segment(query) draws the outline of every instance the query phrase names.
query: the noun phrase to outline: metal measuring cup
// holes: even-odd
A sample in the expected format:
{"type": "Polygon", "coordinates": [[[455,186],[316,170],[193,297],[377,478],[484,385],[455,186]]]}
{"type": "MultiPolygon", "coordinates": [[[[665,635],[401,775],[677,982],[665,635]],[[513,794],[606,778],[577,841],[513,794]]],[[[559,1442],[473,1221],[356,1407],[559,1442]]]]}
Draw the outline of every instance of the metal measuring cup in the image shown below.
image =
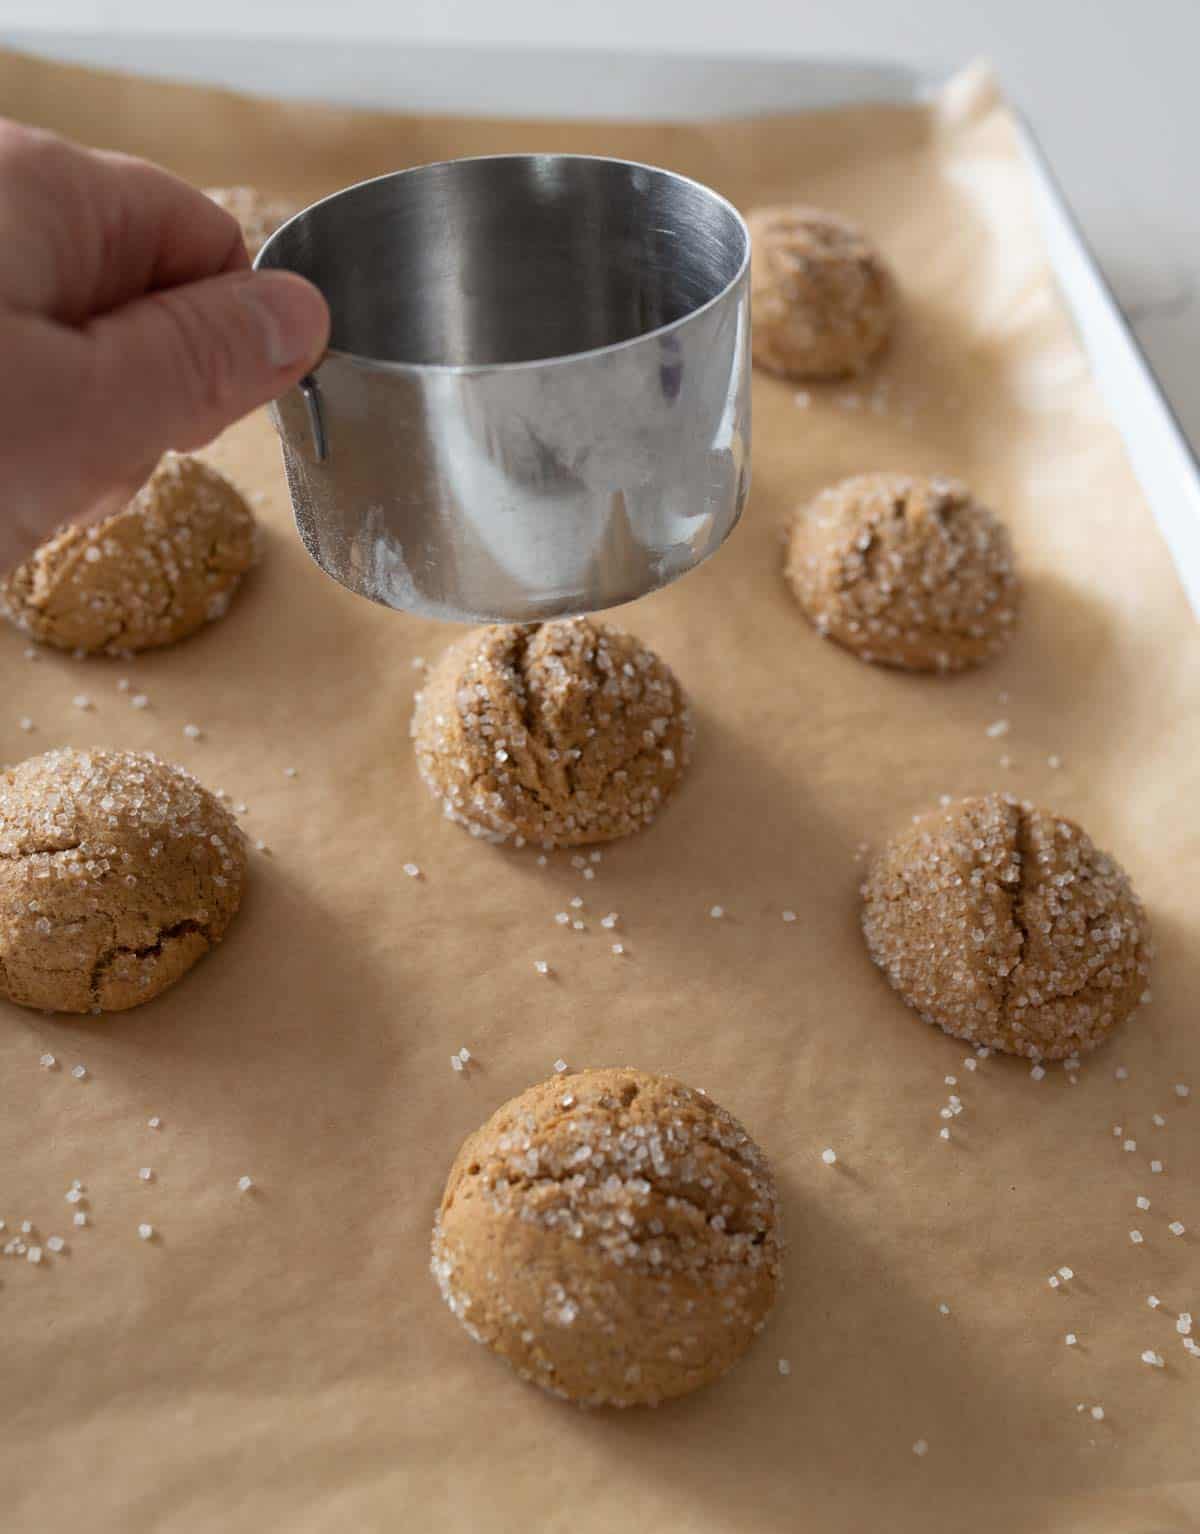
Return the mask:
{"type": "Polygon", "coordinates": [[[333,313],[330,348],[315,371],[273,406],[298,531],[317,564],[346,587],[385,605],[447,620],[529,621],[611,607],[661,587],[715,552],[737,522],[748,491],[750,428],[749,235],[735,208],[703,185],[670,172],[624,161],[569,155],[507,155],[442,162],[360,183],[325,199],[288,221],[264,244],[255,265],[296,270],[320,287],[333,313]]]}

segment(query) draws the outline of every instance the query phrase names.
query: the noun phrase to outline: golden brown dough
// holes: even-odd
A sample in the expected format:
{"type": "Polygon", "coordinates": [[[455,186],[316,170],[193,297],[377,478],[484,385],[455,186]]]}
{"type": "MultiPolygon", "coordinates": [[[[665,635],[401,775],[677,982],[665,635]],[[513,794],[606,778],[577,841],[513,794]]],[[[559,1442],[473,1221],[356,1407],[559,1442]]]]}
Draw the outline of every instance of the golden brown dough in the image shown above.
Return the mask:
{"type": "Polygon", "coordinates": [[[584,618],[521,626],[493,626],[472,631],[440,657],[417,700],[412,729],[420,773],[450,818],[491,841],[535,842],[548,848],[601,842],[627,835],[649,824],[673,792],[687,764],[691,732],[684,695],[669,667],[635,638],[584,618]]]}
{"type": "Polygon", "coordinates": [[[739,1359],[764,1325],[780,1285],[780,1242],[777,1194],[767,1159],[736,1121],[704,1095],[674,1080],[626,1068],[589,1070],[541,1082],[504,1105],[464,1143],[451,1170],[434,1231],[432,1269],[447,1304],[473,1338],[499,1354],[524,1378],[563,1398],[589,1405],[653,1404],[691,1391],[720,1377],[739,1359]]]}
{"type": "Polygon", "coordinates": [[[949,479],[878,473],[857,476],[826,489],[795,517],[788,544],[785,573],[800,606],[819,632],[867,660],[911,670],[955,672],[981,663],[1006,648],[1015,624],[1020,592],[1008,530],[995,514],[974,500],[966,486],[949,479]]]}
{"type": "Polygon", "coordinates": [[[1145,990],[1152,951],[1147,918],[1124,870],[1073,822],[1007,795],[962,800],[903,829],[882,851],[863,886],[863,929],[871,955],[903,998],[927,1021],[970,1043],[1033,1058],[1059,1059],[1095,1047],[1132,1014],[1145,990]]]}
{"type": "Polygon", "coordinates": [[[780,206],[758,209],[747,216],[753,246],[751,279],[754,362],[768,371],[795,379],[831,378],[861,372],[888,341],[893,323],[892,283],[879,252],[861,230],[839,215],[809,207],[780,206]]]}
{"type": "Polygon", "coordinates": [[[0,777],[0,996],[24,1006],[77,1013],[127,1010],[170,986],[222,937],[239,906],[245,870],[242,834],[223,805],[184,771],[143,753],[67,750],[32,757],[0,777]]]}
{"type": "Polygon", "coordinates": [[[0,586],[0,603],[6,616],[34,640],[62,649],[111,654],[138,651],[177,642],[224,614],[241,578],[255,560],[256,520],[240,493],[216,470],[196,457],[167,453],[137,495],[121,511],[95,525],[69,525],[47,541],[0,586]]]}

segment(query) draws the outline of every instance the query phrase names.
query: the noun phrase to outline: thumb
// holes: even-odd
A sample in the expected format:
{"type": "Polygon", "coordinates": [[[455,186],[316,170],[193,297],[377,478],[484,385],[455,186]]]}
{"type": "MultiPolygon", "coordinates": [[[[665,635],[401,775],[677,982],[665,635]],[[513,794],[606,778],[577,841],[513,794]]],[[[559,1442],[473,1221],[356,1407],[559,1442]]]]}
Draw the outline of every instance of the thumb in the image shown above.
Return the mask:
{"type": "Polygon", "coordinates": [[[232,273],[154,293],[93,320],[86,329],[91,345],[91,381],[108,433],[115,466],[151,461],[168,448],[187,450],[203,445],[243,415],[285,391],[318,361],[328,342],[330,322],[327,304],[317,288],[295,273],[276,271],[232,273]]]}

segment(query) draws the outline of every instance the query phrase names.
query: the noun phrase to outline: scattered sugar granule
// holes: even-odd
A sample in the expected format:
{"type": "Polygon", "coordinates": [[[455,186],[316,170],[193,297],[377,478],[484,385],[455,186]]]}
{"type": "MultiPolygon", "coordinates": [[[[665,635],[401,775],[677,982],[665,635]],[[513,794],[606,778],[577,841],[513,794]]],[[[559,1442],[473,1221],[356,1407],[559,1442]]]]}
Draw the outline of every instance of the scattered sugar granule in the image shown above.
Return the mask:
{"type": "Polygon", "coordinates": [[[1163,1170],[1163,1161],[1153,1158],[1150,1162],[1150,1171],[1154,1174],[1160,1174],[1163,1170]]]}
{"type": "Polygon", "coordinates": [[[1159,1113],[1155,1113],[1152,1117],[1152,1122],[1155,1127],[1164,1127],[1166,1123],[1165,1117],[1159,1113]]]}
{"type": "Polygon", "coordinates": [[[944,1083],[949,1086],[957,1086],[957,1077],[953,1075],[946,1075],[944,1078],[944,1083]]]}
{"type": "Polygon", "coordinates": [[[837,1160],[836,1152],[831,1148],[825,1148],[821,1153],[821,1159],[823,1163],[829,1166],[836,1164],[837,1160]]]}
{"type": "Polygon", "coordinates": [[[567,1070],[567,1062],[561,1058],[557,1058],[553,1064],[553,1070],[557,1073],[561,1074],[567,1070]]]}
{"type": "Polygon", "coordinates": [[[987,726],[985,734],[990,738],[998,738],[1008,734],[1010,727],[1010,722],[1006,719],[999,719],[987,726]]]}
{"type": "Polygon", "coordinates": [[[541,975],[548,975],[550,972],[550,967],[547,961],[540,959],[534,961],[533,966],[536,972],[541,975]]]}
{"type": "Polygon", "coordinates": [[[76,1211],[73,1216],[73,1222],[76,1227],[83,1227],[87,1225],[88,1221],[88,1216],[86,1212],[82,1211],[76,1211]]]}
{"type": "Polygon", "coordinates": [[[791,1372],[791,1364],[789,1360],[780,1357],[777,1363],[778,1373],[782,1376],[788,1376],[791,1372]]]}
{"type": "Polygon", "coordinates": [[[45,1053],[40,1056],[39,1064],[44,1069],[51,1070],[57,1068],[57,1061],[55,1056],[49,1053],[45,1053]]]}
{"type": "Polygon", "coordinates": [[[288,778],[295,778],[298,774],[298,769],[293,766],[284,767],[284,775],[288,778]]]}
{"type": "Polygon", "coordinates": [[[255,841],[255,849],[259,852],[264,854],[269,852],[269,848],[264,840],[259,839],[255,841]]]}
{"type": "Polygon", "coordinates": [[[20,1229],[22,1234],[28,1235],[32,1233],[34,1228],[32,1222],[28,1220],[21,1221],[20,1229]]]}
{"type": "Polygon", "coordinates": [[[1168,1225],[1168,1230],[1176,1236],[1182,1236],[1185,1232],[1186,1228],[1181,1221],[1175,1220],[1168,1225]]]}
{"type": "Polygon", "coordinates": [[[203,736],[203,732],[198,726],[193,723],[188,723],[183,726],[183,733],[188,739],[195,740],[200,740],[203,736]]]}
{"type": "Polygon", "coordinates": [[[1155,1309],[1159,1308],[1162,1302],[1156,1295],[1151,1295],[1147,1297],[1147,1303],[1150,1308],[1155,1309]]]}
{"type": "Polygon", "coordinates": [[[240,1192],[245,1193],[251,1191],[254,1187],[253,1179],[247,1175],[242,1175],[237,1182],[237,1187],[240,1192]]]}
{"type": "Polygon", "coordinates": [[[1061,758],[1056,754],[1050,754],[1047,759],[1047,764],[1051,769],[1056,770],[1061,767],[1061,758]]]}
{"type": "Polygon", "coordinates": [[[1046,1071],[1044,1067],[1039,1064],[1035,1064],[1030,1071],[1031,1078],[1035,1081],[1041,1081],[1046,1075],[1046,1071]]]}
{"type": "Polygon", "coordinates": [[[39,1264],[42,1259],[42,1248],[37,1245],[32,1245],[28,1247],[26,1254],[27,1262],[34,1264],[39,1264]]]}
{"type": "Polygon", "coordinates": [[[795,392],[793,397],[795,406],[801,409],[807,409],[811,402],[811,394],[807,391],[800,390],[795,392]]]}
{"type": "Polygon", "coordinates": [[[417,670],[424,669],[426,663],[423,657],[417,656],[412,659],[410,663],[412,669],[417,670]]]}
{"type": "Polygon", "coordinates": [[[140,1223],[137,1228],[137,1233],[140,1239],[144,1241],[149,1241],[155,1234],[153,1225],[146,1223],[140,1223]]]}
{"type": "Polygon", "coordinates": [[[919,1439],[912,1445],[912,1451],[915,1456],[922,1457],[927,1454],[929,1446],[927,1441],[923,1439],[919,1439]]]}
{"type": "Polygon", "coordinates": [[[1055,1273],[1048,1278],[1048,1283],[1051,1288],[1058,1288],[1060,1285],[1060,1280],[1055,1273]]]}
{"type": "Polygon", "coordinates": [[[1058,1275],[1065,1281],[1069,1281],[1075,1276],[1073,1269],[1064,1266],[1058,1269],[1058,1275]]]}
{"type": "Polygon", "coordinates": [[[51,1235],[46,1242],[46,1246],[49,1251],[55,1253],[61,1253],[65,1248],[65,1239],[56,1235],[51,1235]]]}
{"type": "Polygon", "coordinates": [[[147,1127],[153,1130],[158,1130],[161,1126],[162,1121],[160,1117],[156,1115],[151,1117],[147,1121],[147,1127]]]}
{"type": "Polygon", "coordinates": [[[21,716],[18,721],[18,728],[24,732],[31,732],[34,728],[33,720],[27,716],[21,716]]]}
{"type": "Polygon", "coordinates": [[[1123,1066],[1118,1066],[1114,1071],[1114,1078],[1119,1081],[1127,1080],[1129,1075],[1128,1069],[1123,1066]]]}
{"type": "Polygon", "coordinates": [[[977,1070],[977,1061],[973,1058],[967,1057],[963,1062],[964,1068],[973,1072],[977,1070]]]}
{"type": "Polygon", "coordinates": [[[458,1050],[459,1057],[465,1065],[473,1059],[470,1051],[465,1045],[458,1050]]]}
{"type": "Polygon", "coordinates": [[[71,1204],[77,1204],[82,1200],[83,1196],[82,1190],[76,1187],[72,1187],[65,1195],[65,1201],[71,1204]]]}
{"type": "Polygon", "coordinates": [[[601,924],[603,928],[611,930],[617,926],[619,919],[618,913],[611,912],[601,918],[601,924]]]}
{"type": "Polygon", "coordinates": [[[1152,1350],[1148,1349],[1141,1353],[1141,1361],[1146,1364],[1153,1367],[1160,1368],[1164,1368],[1164,1361],[1162,1356],[1152,1350]]]}
{"type": "Polygon", "coordinates": [[[1006,770],[1012,767],[1013,761],[1012,757],[1007,754],[1002,754],[999,759],[998,763],[1001,768],[1006,770]]]}
{"type": "Polygon", "coordinates": [[[91,699],[88,695],[82,694],[78,694],[73,697],[72,702],[73,706],[78,709],[86,712],[94,707],[91,699]]]}
{"type": "Polygon", "coordinates": [[[1066,1346],[1076,1346],[1078,1341],[1077,1335],[1073,1333],[1067,1333],[1064,1339],[1066,1346]]]}
{"type": "Polygon", "coordinates": [[[577,870],[583,869],[586,865],[587,860],[580,854],[576,854],[571,857],[570,862],[571,866],[577,870]]]}
{"type": "Polygon", "coordinates": [[[1179,1334],[1183,1336],[1188,1336],[1192,1332],[1193,1320],[1191,1313],[1187,1312],[1182,1312],[1178,1317],[1176,1323],[1176,1329],[1179,1334]]]}
{"type": "Polygon", "coordinates": [[[149,705],[149,697],[141,692],[133,695],[130,699],[131,706],[136,709],[141,710],[145,710],[149,705]]]}
{"type": "Polygon", "coordinates": [[[568,903],[571,908],[577,910],[582,909],[584,904],[582,897],[576,896],[571,898],[568,903]]]}
{"type": "Polygon", "coordinates": [[[720,919],[724,917],[725,912],[723,907],[719,905],[715,905],[710,908],[709,916],[714,919],[720,919]]]}
{"type": "Polygon", "coordinates": [[[614,955],[619,956],[624,956],[625,950],[623,943],[618,942],[611,945],[611,950],[614,955]]]}
{"type": "Polygon", "coordinates": [[[781,912],[782,920],[786,923],[794,923],[797,919],[797,914],[794,910],[786,909],[781,912]]]}
{"type": "Polygon", "coordinates": [[[1182,1098],[1187,1098],[1190,1094],[1190,1086],[1183,1083],[1176,1083],[1174,1087],[1174,1091],[1177,1097],[1182,1098]]]}
{"type": "Polygon", "coordinates": [[[27,646],[24,650],[24,658],[29,661],[36,661],[40,658],[37,649],[33,646],[27,646]]]}
{"type": "Polygon", "coordinates": [[[1129,1233],[1130,1241],[1134,1244],[1142,1244],[1144,1240],[1143,1233],[1137,1229],[1132,1229],[1129,1233]]]}
{"type": "Polygon", "coordinates": [[[147,1182],[153,1180],[154,1176],[152,1168],[145,1166],[139,1169],[138,1175],[141,1180],[147,1182]]]}
{"type": "Polygon", "coordinates": [[[1105,1414],[1103,1406],[1095,1405],[1090,1410],[1090,1414],[1094,1420],[1099,1421],[1104,1420],[1105,1414]]]}
{"type": "Polygon", "coordinates": [[[1153,999],[1152,989],[1148,988],[1143,991],[1139,998],[1139,1003],[1143,1005],[1150,1005],[1153,999]]]}
{"type": "Polygon", "coordinates": [[[418,878],[421,871],[418,864],[410,862],[403,865],[403,871],[409,878],[418,878]]]}
{"type": "Polygon", "coordinates": [[[567,925],[570,921],[570,917],[567,911],[563,911],[555,914],[555,922],[560,925],[567,925]]]}
{"type": "Polygon", "coordinates": [[[130,678],[120,678],[117,682],[116,687],[119,692],[126,693],[130,691],[132,684],[130,678]]]}
{"type": "Polygon", "coordinates": [[[78,1064],[72,1067],[70,1074],[77,1080],[82,1080],[86,1078],[87,1074],[87,1069],[83,1064],[78,1064]]]}
{"type": "Polygon", "coordinates": [[[576,920],[571,923],[573,931],[582,931],[586,930],[586,924],[581,920],[576,920]]]}
{"type": "Polygon", "coordinates": [[[598,864],[602,861],[603,855],[602,850],[594,850],[589,853],[589,861],[594,864],[598,864]]]}
{"type": "Polygon", "coordinates": [[[939,1130],[939,1138],[944,1141],[949,1141],[951,1138],[951,1133],[948,1127],[944,1127],[939,1130]]]}
{"type": "Polygon", "coordinates": [[[1112,1133],[1115,1138],[1120,1138],[1123,1133],[1122,1125],[1114,1125],[1112,1128],[1112,1133]]]}
{"type": "Polygon", "coordinates": [[[457,1054],[450,1056],[450,1061],[452,1069],[457,1072],[462,1072],[464,1069],[464,1064],[457,1054]]]}
{"type": "Polygon", "coordinates": [[[944,1316],[949,1316],[951,1312],[949,1305],[942,1301],[938,1306],[939,1313],[944,1316]]]}
{"type": "Polygon", "coordinates": [[[1135,1201],[1138,1209],[1144,1211],[1149,1210],[1151,1207],[1150,1199],[1143,1195],[1138,1195],[1135,1201]]]}
{"type": "Polygon", "coordinates": [[[1122,1147],[1125,1152],[1132,1152],[1136,1151],[1137,1145],[1135,1140],[1126,1138],[1123,1142],[1123,1146],[1122,1147]]]}

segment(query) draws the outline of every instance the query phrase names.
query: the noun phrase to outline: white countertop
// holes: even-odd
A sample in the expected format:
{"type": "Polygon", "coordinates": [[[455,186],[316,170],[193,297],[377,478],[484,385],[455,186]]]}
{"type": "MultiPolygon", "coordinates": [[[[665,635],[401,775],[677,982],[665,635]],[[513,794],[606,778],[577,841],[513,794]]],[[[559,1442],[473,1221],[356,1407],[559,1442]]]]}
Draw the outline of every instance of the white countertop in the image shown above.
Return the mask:
{"type": "MultiPolygon", "coordinates": [[[[1194,83],[1200,47],[1200,4],[1195,0],[909,0],[725,0],[606,0],[596,7],[573,0],[284,0],[207,0],[202,10],[171,0],[0,0],[0,39],[43,51],[115,64],[135,61],[147,33],[179,38],[180,74],[202,72],[221,79],[222,39],[254,37],[235,83],[253,85],[266,93],[285,90],[299,39],[321,39],[330,49],[359,40],[379,40],[393,47],[437,44],[770,56],[781,68],[789,57],[832,56],[895,61],[943,75],[975,56],[990,58],[1007,92],[1028,117],[1096,254],[1196,449],[1200,449],[1200,189],[1194,150],[1200,139],[1200,94],[1194,83]]],[[[389,97],[384,69],[374,71],[371,98],[402,110],[414,103],[389,97]]]]}

